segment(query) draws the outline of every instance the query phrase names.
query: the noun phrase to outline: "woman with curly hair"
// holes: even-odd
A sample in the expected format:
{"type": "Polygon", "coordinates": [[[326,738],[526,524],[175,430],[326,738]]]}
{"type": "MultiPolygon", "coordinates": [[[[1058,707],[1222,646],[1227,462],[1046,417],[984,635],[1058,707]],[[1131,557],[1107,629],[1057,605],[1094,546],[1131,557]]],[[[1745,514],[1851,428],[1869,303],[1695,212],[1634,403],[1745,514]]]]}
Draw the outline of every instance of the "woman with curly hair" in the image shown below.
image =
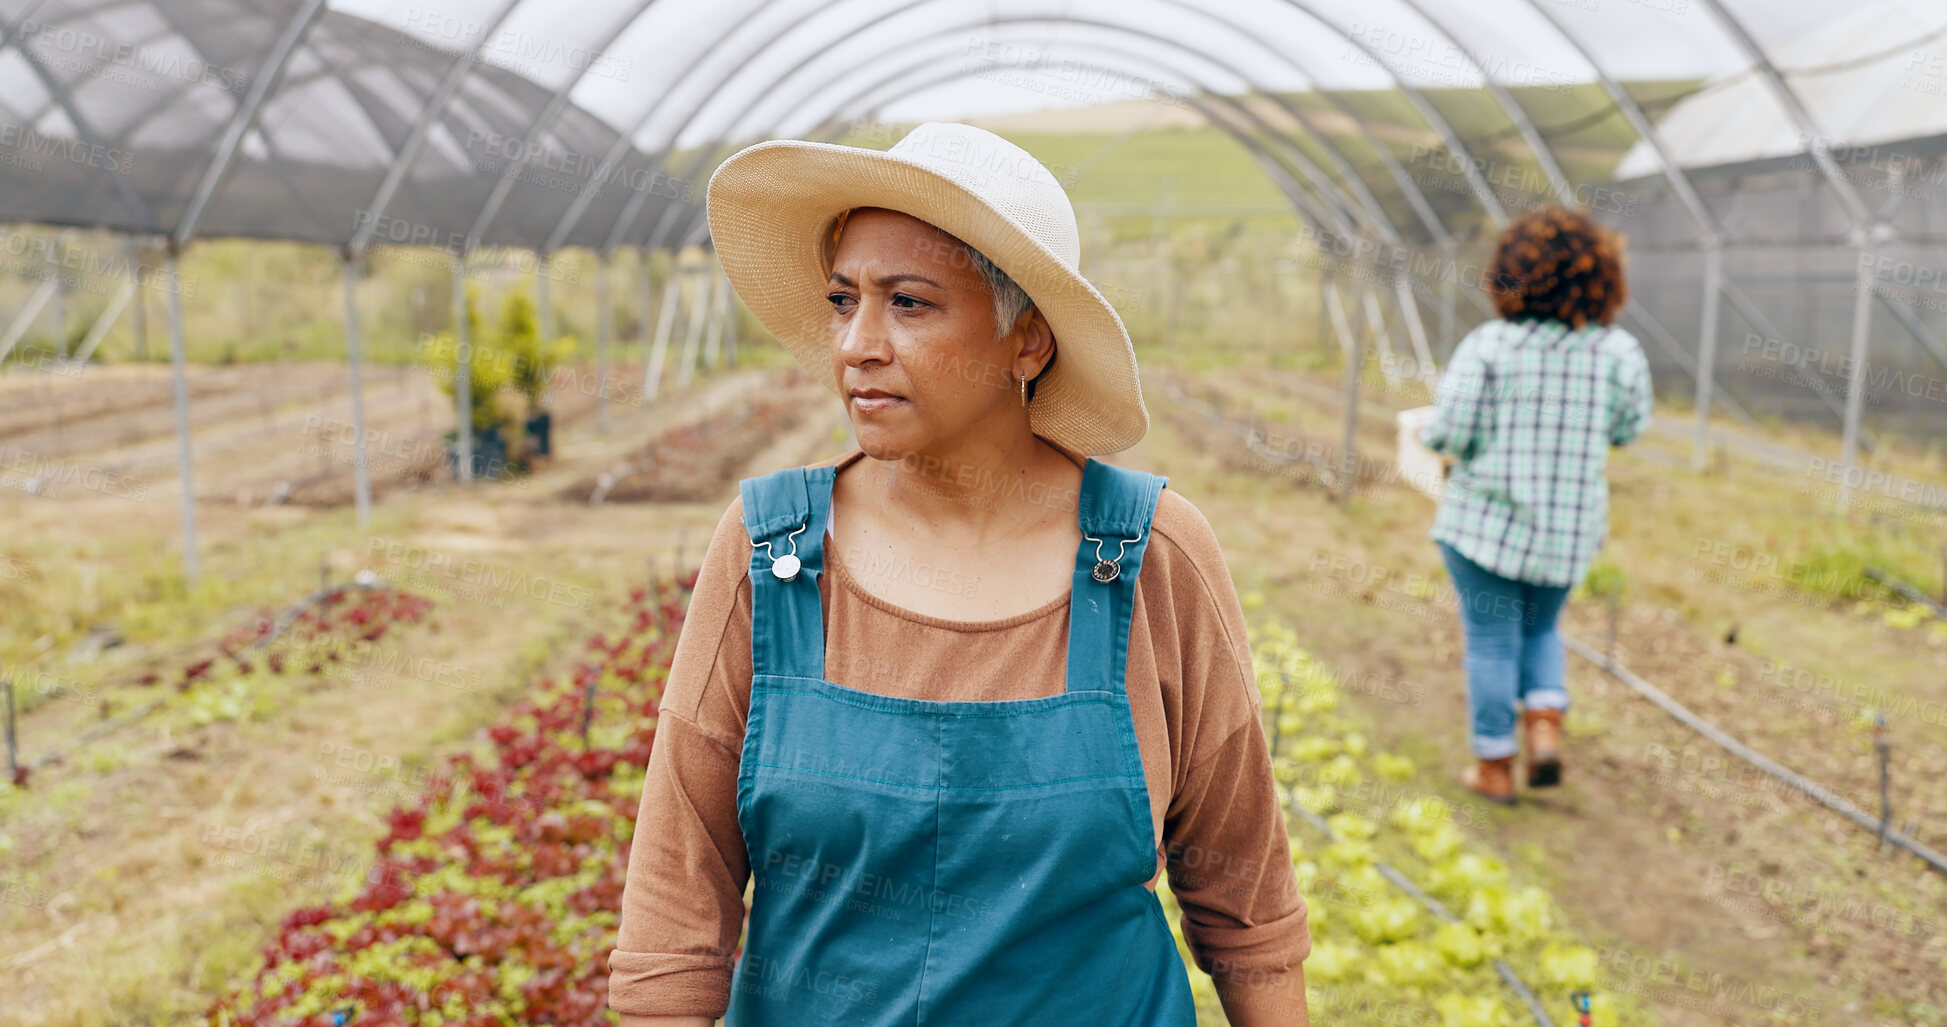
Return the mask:
{"type": "Polygon", "coordinates": [[[1514,755],[1524,750],[1528,787],[1554,786],[1561,780],[1562,719],[1568,705],[1563,647],[1555,625],[1563,603],[1606,539],[1608,526],[1607,450],[1633,441],[1649,422],[1652,394],[1647,362],[1635,337],[1612,323],[1627,299],[1620,236],[1576,211],[1552,205],[1517,216],[1501,234],[1487,284],[1500,317],[1478,326],[1460,342],[1438,388],[1435,411],[1421,431],[1421,441],[1453,462],[1432,531],[1460,600],[1471,723],[1470,745],[1478,761],[1462,776],[1468,788],[1498,803],[1514,802],[1514,755]]]}

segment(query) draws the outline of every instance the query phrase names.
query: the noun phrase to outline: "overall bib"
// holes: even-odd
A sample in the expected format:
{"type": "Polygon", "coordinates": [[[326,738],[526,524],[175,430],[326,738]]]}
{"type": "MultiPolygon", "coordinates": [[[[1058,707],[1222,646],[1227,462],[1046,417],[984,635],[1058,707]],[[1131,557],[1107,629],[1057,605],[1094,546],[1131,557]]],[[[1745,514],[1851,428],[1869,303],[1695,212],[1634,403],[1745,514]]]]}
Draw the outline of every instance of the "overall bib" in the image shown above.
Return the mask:
{"type": "Polygon", "coordinates": [[[755,885],[748,932],[724,1022],[729,1027],[852,1025],[1194,1027],[1195,1015],[1187,973],[1156,895],[1145,887],[1157,865],[1152,816],[1124,679],[1135,586],[1164,477],[1087,460],[1078,516],[1084,537],[1075,562],[1064,691],[1044,697],[1002,701],[933,701],[873,694],[827,681],[819,582],[835,467],[795,468],[740,482],[745,524],[753,543],[753,677],[738,785],[738,814],[755,885]]]}

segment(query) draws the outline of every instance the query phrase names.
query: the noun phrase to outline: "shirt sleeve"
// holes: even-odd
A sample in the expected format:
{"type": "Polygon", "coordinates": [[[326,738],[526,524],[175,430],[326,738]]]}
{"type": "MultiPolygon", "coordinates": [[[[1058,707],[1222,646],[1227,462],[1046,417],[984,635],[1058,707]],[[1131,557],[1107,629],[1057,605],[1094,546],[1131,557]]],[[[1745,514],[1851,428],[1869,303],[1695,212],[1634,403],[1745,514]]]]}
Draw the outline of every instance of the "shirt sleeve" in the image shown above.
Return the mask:
{"type": "Polygon", "coordinates": [[[1622,446],[1636,439],[1648,425],[1652,414],[1653,388],[1646,357],[1636,340],[1625,332],[1620,332],[1622,337],[1614,349],[1609,371],[1610,419],[1609,438],[1611,445],[1622,446]]]}
{"type": "Polygon", "coordinates": [[[659,706],[656,730],[629,855],[616,948],[610,953],[608,1006],[620,1014],[722,1016],[728,1007],[735,952],[743,931],[749,866],[736,808],[739,761],[751,674],[748,539],[742,532],[740,498],[724,513],[704,557],[659,706]]]}
{"type": "Polygon", "coordinates": [[[1487,388],[1488,368],[1482,352],[1485,345],[1483,329],[1476,329],[1461,340],[1441,378],[1436,393],[1435,412],[1421,430],[1421,440],[1434,451],[1463,460],[1469,460],[1476,456],[1485,441],[1489,414],[1487,388]]]}
{"type": "Polygon", "coordinates": [[[1192,573],[1182,574],[1175,594],[1186,705],[1199,705],[1199,729],[1188,740],[1163,831],[1170,889],[1180,905],[1182,934],[1196,964],[1215,979],[1291,969],[1310,955],[1307,903],[1298,892],[1285,819],[1275,786],[1249,651],[1243,612],[1214,535],[1199,513],[1190,537],[1179,541],[1192,573]]]}

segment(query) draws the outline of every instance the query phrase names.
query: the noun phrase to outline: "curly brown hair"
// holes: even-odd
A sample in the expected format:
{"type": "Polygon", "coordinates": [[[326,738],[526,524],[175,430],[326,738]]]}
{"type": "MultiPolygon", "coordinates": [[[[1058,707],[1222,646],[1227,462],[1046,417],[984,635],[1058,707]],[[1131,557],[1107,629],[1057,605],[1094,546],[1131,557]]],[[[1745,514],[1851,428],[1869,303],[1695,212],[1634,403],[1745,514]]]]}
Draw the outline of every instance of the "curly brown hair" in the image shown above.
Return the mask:
{"type": "Polygon", "coordinates": [[[1516,321],[1554,319],[1578,328],[1588,323],[1610,324],[1627,301],[1628,291],[1623,272],[1623,249],[1625,237],[1577,211],[1555,204],[1526,211],[1510,221],[1499,238],[1488,285],[1495,307],[1503,319],[1516,321]]]}

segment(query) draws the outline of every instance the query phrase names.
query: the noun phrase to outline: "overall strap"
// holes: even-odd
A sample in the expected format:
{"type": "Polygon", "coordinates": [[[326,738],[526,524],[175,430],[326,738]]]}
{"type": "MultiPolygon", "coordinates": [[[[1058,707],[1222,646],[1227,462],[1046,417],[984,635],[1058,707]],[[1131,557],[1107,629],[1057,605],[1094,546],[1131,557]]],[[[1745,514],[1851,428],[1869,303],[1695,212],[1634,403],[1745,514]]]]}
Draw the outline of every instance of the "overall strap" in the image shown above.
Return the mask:
{"type": "Polygon", "coordinates": [[[1077,553],[1071,596],[1066,690],[1123,693],[1136,581],[1150,537],[1150,530],[1165,476],[1103,463],[1090,457],[1085,465],[1080,495],[1078,519],[1083,538],[1077,553]]]}
{"type": "Polygon", "coordinates": [[[789,468],[739,482],[744,524],[753,545],[749,573],[752,583],[752,654],[754,675],[824,678],[824,628],[818,581],[822,572],[822,546],[829,518],[835,467],[789,468]]]}

